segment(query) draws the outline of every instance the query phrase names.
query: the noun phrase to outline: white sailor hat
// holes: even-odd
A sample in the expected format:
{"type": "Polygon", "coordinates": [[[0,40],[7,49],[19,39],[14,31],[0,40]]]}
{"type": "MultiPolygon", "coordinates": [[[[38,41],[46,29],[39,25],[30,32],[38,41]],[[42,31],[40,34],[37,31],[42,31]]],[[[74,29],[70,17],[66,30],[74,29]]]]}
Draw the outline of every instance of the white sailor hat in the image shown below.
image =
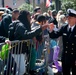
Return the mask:
{"type": "Polygon", "coordinates": [[[72,9],[68,9],[67,11],[67,15],[66,16],[76,17],[76,10],[72,9]]]}

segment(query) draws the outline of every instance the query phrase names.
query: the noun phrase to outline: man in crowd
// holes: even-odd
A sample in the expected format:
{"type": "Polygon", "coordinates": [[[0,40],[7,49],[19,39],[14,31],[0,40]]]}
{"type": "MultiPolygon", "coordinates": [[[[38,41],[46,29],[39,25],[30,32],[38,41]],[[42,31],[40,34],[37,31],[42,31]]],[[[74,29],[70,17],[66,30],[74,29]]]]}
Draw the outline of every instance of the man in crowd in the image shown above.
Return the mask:
{"type": "Polygon", "coordinates": [[[5,14],[5,13],[1,16],[3,17],[1,22],[0,29],[0,33],[1,31],[0,35],[8,38],[8,36],[9,24],[13,22],[12,21],[18,20],[17,19],[19,15],[19,10],[18,9],[14,9],[12,12],[12,14],[5,14]]]}

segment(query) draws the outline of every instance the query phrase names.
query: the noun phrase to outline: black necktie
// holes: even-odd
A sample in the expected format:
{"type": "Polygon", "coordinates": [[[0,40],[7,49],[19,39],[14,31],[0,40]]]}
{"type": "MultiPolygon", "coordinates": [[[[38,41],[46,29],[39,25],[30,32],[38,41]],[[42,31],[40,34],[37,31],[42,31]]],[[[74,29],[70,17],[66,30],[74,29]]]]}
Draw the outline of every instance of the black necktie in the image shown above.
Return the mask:
{"type": "Polygon", "coordinates": [[[69,28],[68,36],[69,35],[71,34],[71,28],[69,28]]]}

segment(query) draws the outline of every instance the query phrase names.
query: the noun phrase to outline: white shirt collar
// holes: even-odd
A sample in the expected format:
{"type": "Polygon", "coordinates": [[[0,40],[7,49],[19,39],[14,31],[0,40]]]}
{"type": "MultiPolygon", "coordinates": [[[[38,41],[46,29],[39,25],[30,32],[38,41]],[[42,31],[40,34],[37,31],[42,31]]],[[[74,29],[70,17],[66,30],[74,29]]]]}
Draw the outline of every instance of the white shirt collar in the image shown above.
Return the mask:
{"type": "Polygon", "coordinates": [[[68,27],[69,30],[70,27],[72,32],[75,26],[74,24],[71,28],[70,24],[68,27]]]}

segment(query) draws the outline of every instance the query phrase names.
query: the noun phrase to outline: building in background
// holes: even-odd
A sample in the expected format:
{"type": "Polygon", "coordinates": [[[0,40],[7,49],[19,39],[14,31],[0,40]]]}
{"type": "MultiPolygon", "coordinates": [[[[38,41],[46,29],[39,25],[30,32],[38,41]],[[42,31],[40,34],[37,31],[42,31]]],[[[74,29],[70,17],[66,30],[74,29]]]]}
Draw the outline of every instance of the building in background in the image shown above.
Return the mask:
{"type": "MultiPolygon", "coordinates": [[[[39,5],[41,3],[45,1],[43,0],[4,0],[4,7],[5,6],[8,6],[13,8],[17,8],[21,5],[26,2],[27,3],[34,5],[35,3],[35,5],[39,5]]],[[[2,3],[3,0],[0,0],[0,7],[2,7],[3,6],[2,3]]]]}

